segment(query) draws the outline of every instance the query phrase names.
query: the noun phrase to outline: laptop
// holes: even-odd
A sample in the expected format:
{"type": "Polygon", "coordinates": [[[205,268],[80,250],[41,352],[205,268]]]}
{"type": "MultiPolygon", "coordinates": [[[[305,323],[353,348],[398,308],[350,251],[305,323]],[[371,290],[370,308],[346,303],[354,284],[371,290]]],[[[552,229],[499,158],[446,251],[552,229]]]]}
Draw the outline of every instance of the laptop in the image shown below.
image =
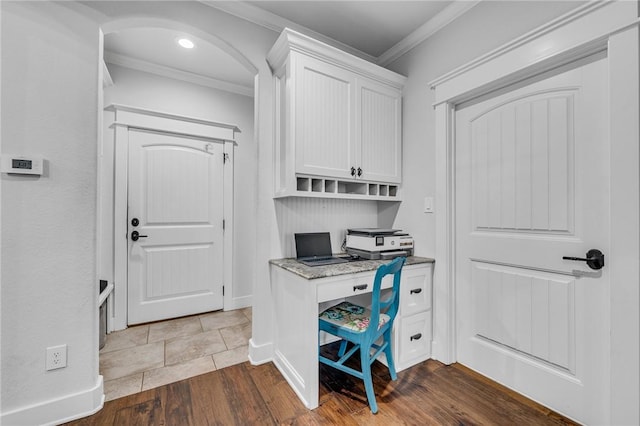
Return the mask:
{"type": "Polygon", "coordinates": [[[317,232],[315,233],[298,233],[294,234],[295,240],[297,261],[309,266],[318,266],[335,264],[348,262],[348,260],[343,258],[335,257],[332,254],[330,232],[317,232]]]}

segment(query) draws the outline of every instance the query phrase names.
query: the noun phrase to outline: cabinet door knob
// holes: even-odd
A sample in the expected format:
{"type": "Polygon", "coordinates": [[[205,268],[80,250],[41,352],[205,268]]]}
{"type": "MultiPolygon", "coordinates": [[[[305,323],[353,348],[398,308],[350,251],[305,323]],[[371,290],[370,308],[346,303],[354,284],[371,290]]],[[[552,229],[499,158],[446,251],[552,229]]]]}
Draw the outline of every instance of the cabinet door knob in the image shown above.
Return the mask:
{"type": "Polygon", "coordinates": [[[356,171],[355,167],[352,166],[350,170],[350,172],[351,176],[355,176],[356,172],[356,171]]]}
{"type": "Polygon", "coordinates": [[[361,177],[361,176],[363,172],[362,168],[358,167],[357,172],[357,176],[360,177],[361,177]]]}

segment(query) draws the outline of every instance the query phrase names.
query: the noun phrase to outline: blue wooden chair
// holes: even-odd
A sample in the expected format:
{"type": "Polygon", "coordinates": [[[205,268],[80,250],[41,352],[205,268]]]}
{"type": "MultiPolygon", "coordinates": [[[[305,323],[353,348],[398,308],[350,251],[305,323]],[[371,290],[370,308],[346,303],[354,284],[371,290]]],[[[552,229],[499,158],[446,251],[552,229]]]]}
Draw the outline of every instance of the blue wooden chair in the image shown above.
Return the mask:
{"type": "Polygon", "coordinates": [[[322,312],[319,317],[319,330],[323,331],[342,338],[336,362],[319,354],[319,361],[330,366],[364,380],[367,397],[371,411],[375,414],[378,410],[374,392],[371,371],[371,365],[381,352],[385,354],[390,375],[393,380],[397,379],[391,348],[391,333],[394,319],[397,313],[399,304],[401,270],[406,258],[400,257],[387,264],[381,265],[376,272],[373,285],[371,310],[345,301],[322,312]],[[393,274],[393,286],[391,292],[384,300],[380,300],[382,277],[393,274]],[[361,372],[343,365],[360,348],[361,372]],[[355,345],[346,353],[347,342],[351,342],[355,345]],[[382,336],[382,344],[376,343],[382,336]],[[376,351],[372,355],[372,349],[376,351]]]}

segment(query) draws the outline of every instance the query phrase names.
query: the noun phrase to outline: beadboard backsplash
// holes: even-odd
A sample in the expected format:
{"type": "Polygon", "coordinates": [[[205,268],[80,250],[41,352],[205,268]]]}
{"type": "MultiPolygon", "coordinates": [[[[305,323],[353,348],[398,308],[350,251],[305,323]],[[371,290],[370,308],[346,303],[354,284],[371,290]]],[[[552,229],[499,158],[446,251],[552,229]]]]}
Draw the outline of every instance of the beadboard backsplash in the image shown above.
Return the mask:
{"type": "Polygon", "coordinates": [[[342,252],[341,246],[348,228],[379,227],[378,214],[378,203],[365,200],[354,200],[298,197],[274,199],[275,205],[282,253],[284,257],[295,257],[295,249],[294,234],[304,232],[330,232],[333,252],[337,253],[342,252]]]}

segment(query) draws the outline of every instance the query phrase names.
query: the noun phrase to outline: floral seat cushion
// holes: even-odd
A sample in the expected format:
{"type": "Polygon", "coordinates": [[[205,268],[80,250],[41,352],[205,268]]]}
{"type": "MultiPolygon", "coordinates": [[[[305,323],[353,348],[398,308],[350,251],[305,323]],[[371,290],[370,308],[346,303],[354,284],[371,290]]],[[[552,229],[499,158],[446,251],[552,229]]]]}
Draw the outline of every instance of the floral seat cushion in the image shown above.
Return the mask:
{"type": "MultiPolygon", "coordinates": [[[[366,331],[369,325],[371,314],[370,310],[360,306],[345,301],[322,312],[319,317],[320,319],[355,332],[362,332],[366,331]]],[[[378,328],[379,328],[389,321],[390,317],[384,313],[380,313],[378,328]]]]}

